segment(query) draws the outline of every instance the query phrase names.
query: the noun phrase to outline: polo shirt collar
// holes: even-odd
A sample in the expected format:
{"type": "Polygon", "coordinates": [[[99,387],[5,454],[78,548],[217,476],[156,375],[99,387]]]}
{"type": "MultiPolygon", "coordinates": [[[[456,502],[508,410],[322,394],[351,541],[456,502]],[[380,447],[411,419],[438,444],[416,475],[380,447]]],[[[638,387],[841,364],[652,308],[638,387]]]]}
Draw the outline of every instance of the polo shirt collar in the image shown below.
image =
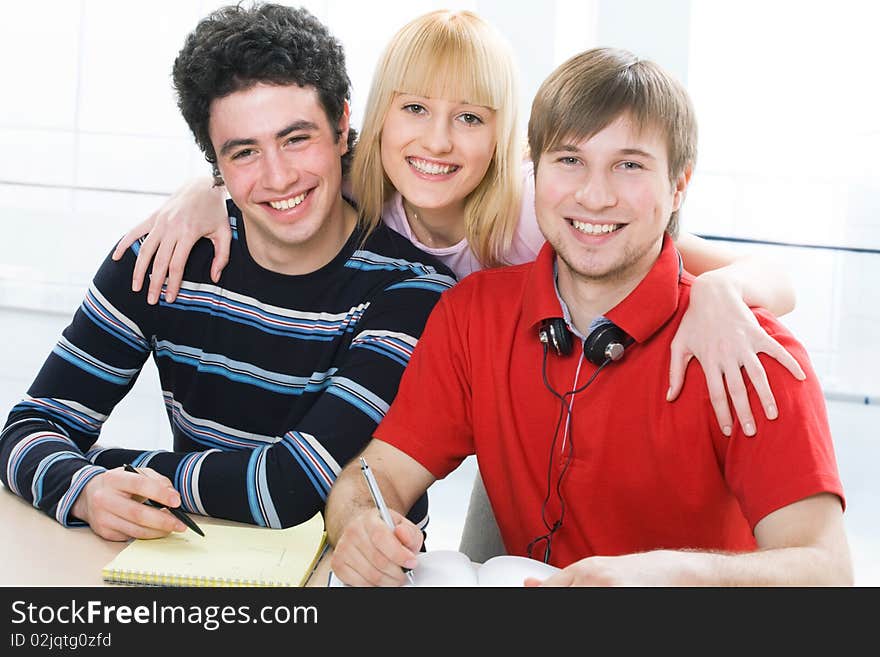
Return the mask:
{"type": "MultiPolygon", "coordinates": [[[[669,235],[664,235],[661,253],[646,276],[628,296],[603,315],[640,343],[645,341],[666,323],[674,315],[679,303],[679,281],[682,273],[680,257],[669,235]]],[[[556,255],[550,243],[545,243],[532,266],[524,291],[523,318],[529,325],[536,326],[548,319],[569,316],[563,310],[561,300],[557,293],[555,271],[556,255]]]]}

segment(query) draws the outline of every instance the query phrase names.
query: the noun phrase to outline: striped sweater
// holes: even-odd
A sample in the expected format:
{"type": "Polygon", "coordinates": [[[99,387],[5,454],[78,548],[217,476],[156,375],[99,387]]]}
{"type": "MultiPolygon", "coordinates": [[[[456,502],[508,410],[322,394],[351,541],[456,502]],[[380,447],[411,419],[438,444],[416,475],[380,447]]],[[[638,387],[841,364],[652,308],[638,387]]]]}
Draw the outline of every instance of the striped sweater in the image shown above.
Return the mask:
{"type": "MultiPolygon", "coordinates": [[[[449,269],[382,224],[362,245],[357,229],[335,259],[317,271],[301,276],[282,275],[262,268],[250,257],[239,210],[229,203],[234,236],[229,263],[217,285],[209,279],[212,250],[207,240],[196,245],[188,261],[180,293],[174,303],[146,304],[146,292],[132,293],[130,283],[139,242],[118,263],[106,258],[78,310],[22,401],[12,409],[0,438],[0,478],[9,489],[68,526],[84,524],[70,512],[77,495],[93,476],[127,462],[152,468],[171,479],[186,511],[276,528],[299,524],[323,508],[330,487],[341,469],[366,443],[396,394],[399,381],[434,303],[455,282],[449,269]],[[147,357],[156,362],[173,438],[173,451],[143,451],[96,446],[105,419],[131,388],[147,357]]],[[[411,510],[410,519],[424,526],[428,504],[425,497],[411,510]]]]}

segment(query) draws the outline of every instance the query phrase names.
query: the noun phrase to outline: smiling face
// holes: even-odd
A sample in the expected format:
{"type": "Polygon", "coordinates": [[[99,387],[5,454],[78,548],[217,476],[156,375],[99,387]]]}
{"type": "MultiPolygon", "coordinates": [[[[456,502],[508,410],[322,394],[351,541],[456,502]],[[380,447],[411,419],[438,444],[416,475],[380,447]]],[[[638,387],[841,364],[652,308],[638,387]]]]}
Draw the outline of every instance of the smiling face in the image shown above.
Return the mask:
{"type": "Polygon", "coordinates": [[[394,94],[383,124],[380,145],[382,166],[391,183],[412,206],[424,210],[446,210],[463,211],[465,199],[480,184],[490,165],[496,146],[496,112],[488,107],[444,99],[406,94],[394,94]]]}
{"type": "Polygon", "coordinates": [[[666,141],[659,132],[648,128],[640,130],[628,114],[623,114],[597,133],[583,140],[564,140],[541,155],[536,174],[536,210],[540,228],[559,256],[560,277],[597,282],[632,283],[645,276],[659,254],[663,235],[672,213],[680,207],[690,174],[689,169],[674,182],[670,183],[666,141]]]}
{"type": "Polygon", "coordinates": [[[210,108],[209,134],[217,156],[217,163],[230,195],[243,214],[246,224],[248,248],[253,258],[263,267],[282,273],[300,274],[315,270],[333,258],[354,226],[341,196],[341,157],[347,150],[348,110],[343,114],[338,127],[342,134],[337,138],[337,126],[331,126],[314,88],[259,83],[251,87],[214,100],[210,108]]]}

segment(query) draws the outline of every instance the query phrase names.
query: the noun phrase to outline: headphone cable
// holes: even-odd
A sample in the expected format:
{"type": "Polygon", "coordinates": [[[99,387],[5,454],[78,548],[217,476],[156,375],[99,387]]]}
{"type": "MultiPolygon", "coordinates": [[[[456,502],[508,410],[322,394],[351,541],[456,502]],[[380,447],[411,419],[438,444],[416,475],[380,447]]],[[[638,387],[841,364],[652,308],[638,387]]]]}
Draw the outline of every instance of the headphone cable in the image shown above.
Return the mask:
{"type": "Polygon", "coordinates": [[[547,365],[548,345],[543,343],[542,378],[545,386],[553,396],[560,400],[560,410],[550,447],[548,466],[546,494],[541,506],[541,519],[548,533],[538,537],[529,543],[526,550],[530,556],[532,548],[537,541],[543,538],[547,538],[547,545],[544,556],[544,563],[549,562],[550,546],[550,540],[553,534],[561,527],[565,512],[565,502],[561,491],[562,481],[573,458],[573,438],[568,441],[567,453],[562,470],[557,480],[556,487],[557,496],[560,502],[560,511],[559,518],[551,525],[547,519],[547,507],[549,503],[551,494],[552,469],[559,429],[564,415],[567,410],[569,431],[573,432],[573,410],[566,402],[566,397],[571,397],[583,391],[595,380],[598,375],[613,360],[607,357],[584,384],[563,394],[558,393],[550,384],[547,374],[547,365]]]}

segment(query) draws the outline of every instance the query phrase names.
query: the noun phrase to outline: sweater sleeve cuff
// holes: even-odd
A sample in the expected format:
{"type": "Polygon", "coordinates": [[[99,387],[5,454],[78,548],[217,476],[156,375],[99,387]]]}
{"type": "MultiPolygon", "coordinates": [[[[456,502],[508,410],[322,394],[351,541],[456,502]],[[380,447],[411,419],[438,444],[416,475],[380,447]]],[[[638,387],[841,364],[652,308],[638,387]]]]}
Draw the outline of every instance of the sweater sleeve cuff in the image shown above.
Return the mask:
{"type": "Polygon", "coordinates": [[[88,465],[75,472],[71,479],[71,485],[61,498],[57,506],[55,516],[57,521],[66,527],[85,526],[85,522],[77,518],[71,514],[72,507],[85,486],[92,478],[106,471],[106,469],[100,466],[88,465]]]}

